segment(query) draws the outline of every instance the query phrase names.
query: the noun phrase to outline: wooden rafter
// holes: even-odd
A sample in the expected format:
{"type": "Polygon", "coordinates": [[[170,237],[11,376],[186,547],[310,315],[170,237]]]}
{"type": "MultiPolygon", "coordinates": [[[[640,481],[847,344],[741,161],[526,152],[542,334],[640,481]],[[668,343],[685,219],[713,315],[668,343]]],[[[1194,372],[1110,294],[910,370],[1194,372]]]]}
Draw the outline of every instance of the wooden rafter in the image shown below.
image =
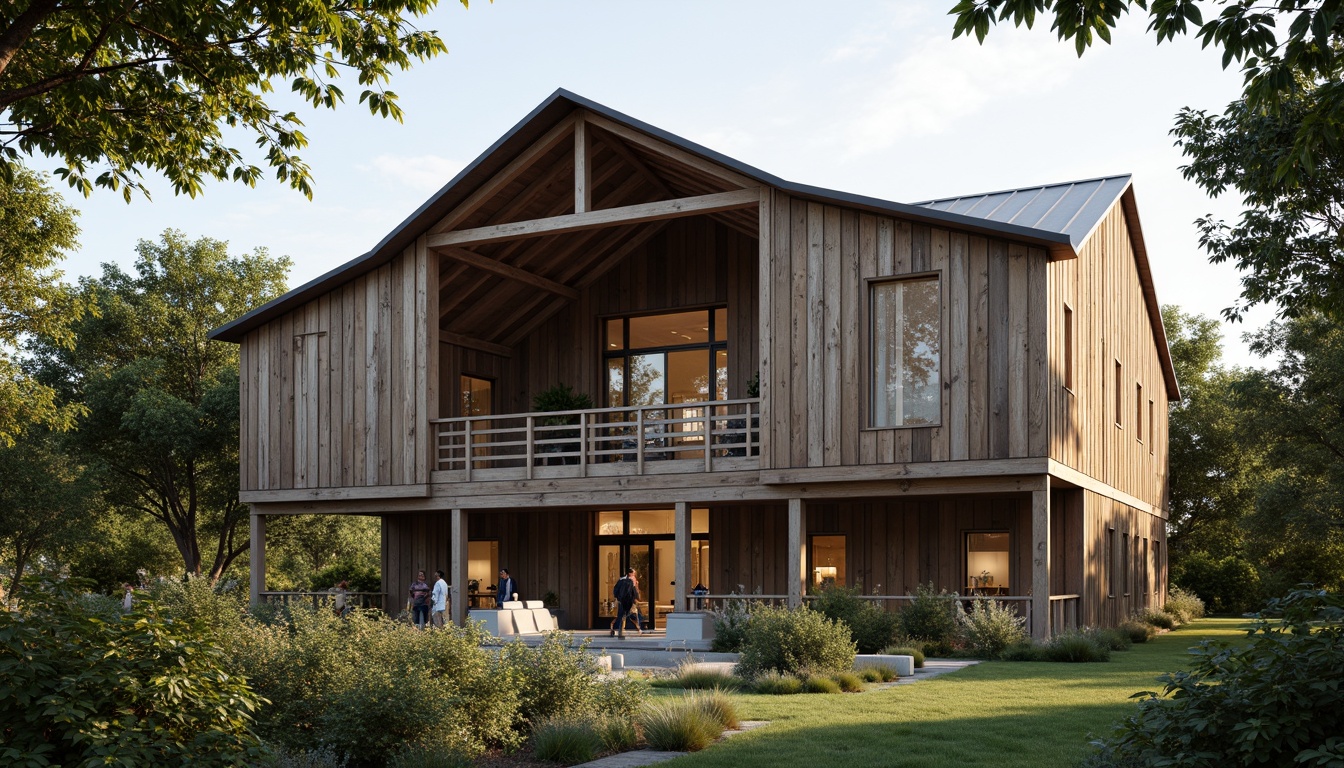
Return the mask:
{"type": "Polygon", "coordinates": [[[594,137],[600,136],[602,145],[608,148],[650,182],[664,198],[678,197],[658,175],[649,168],[643,161],[638,158],[620,138],[613,134],[590,130],[594,137]]]}
{"type": "Polygon", "coordinates": [[[645,148],[734,186],[743,187],[756,186],[758,182],[745,176],[728,170],[717,164],[706,160],[598,115],[589,114],[588,119],[589,123],[628,142],[645,148]]]}
{"type": "Polygon", "coordinates": [[[449,331],[440,330],[440,341],[446,343],[483,352],[501,357],[511,358],[514,352],[510,347],[478,339],[449,331]]]}
{"type": "Polygon", "coordinates": [[[583,116],[580,112],[576,118],[574,134],[574,213],[583,213],[592,210],[592,188],[589,133],[583,116]]]}
{"type": "Polygon", "coordinates": [[[570,300],[578,300],[579,292],[575,289],[525,270],[505,264],[483,255],[459,247],[439,247],[438,252],[445,256],[469,265],[478,269],[564,297],[570,300]]]}
{"type": "Polygon", "coordinates": [[[748,189],[613,208],[536,220],[494,225],[431,235],[427,238],[429,248],[472,243],[486,243],[570,232],[593,228],[641,223],[757,206],[759,199],[758,187],[748,189]]]}

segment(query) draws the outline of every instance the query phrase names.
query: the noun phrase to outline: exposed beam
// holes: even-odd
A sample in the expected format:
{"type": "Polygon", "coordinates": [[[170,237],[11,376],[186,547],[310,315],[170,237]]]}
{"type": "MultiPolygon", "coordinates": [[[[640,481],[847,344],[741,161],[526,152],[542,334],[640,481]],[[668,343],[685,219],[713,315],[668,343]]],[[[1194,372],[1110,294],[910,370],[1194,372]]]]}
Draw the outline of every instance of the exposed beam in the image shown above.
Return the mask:
{"type": "Polygon", "coordinates": [[[456,247],[438,247],[438,252],[445,256],[485,271],[576,301],[579,297],[578,290],[519,268],[504,264],[489,257],[456,247]]]}
{"type": "MultiPolygon", "coordinates": [[[[646,178],[649,182],[655,186],[663,197],[672,198],[676,196],[663,180],[635,155],[623,141],[614,134],[604,133],[601,136],[602,143],[625,162],[646,178]]],[[[598,131],[589,131],[595,135],[598,131]]]]}
{"type": "Polygon", "coordinates": [[[478,244],[564,233],[602,227],[641,223],[757,206],[759,202],[759,188],[752,188],[728,192],[606,209],[583,213],[434,234],[428,237],[429,247],[434,248],[472,243],[478,244]]]}
{"type": "Polygon", "coordinates": [[[590,123],[631,143],[662,155],[710,176],[741,187],[756,186],[759,182],[748,177],[729,170],[720,165],[697,156],[598,115],[589,115],[590,123]]]}
{"type": "Polygon", "coordinates": [[[512,348],[502,345],[477,339],[464,335],[448,331],[441,330],[438,339],[442,342],[487,353],[500,357],[511,358],[513,354],[512,348]]]}
{"type": "Polygon", "coordinates": [[[430,234],[452,229],[473,213],[482,205],[519,176],[539,158],[552,150],[572,133],[574,121],[573,117],[569,115],[525,150],[502,170],[493,176],[429,230],[430,234]]]}
{"type": "Polygon", "coordinates": [[[589,153],[590,146],[589,135],[586,123],[581,114],[575,122],[574,139],[574,213],[585,213],[592,209],[591,191],[591,167],[589,153]]]}

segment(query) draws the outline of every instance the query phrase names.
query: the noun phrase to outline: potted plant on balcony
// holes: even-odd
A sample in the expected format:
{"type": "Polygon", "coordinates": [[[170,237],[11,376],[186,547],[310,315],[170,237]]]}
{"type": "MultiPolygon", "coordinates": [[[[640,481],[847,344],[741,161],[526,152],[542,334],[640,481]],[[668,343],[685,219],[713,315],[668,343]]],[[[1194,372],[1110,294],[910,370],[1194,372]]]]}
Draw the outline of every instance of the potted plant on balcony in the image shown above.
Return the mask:
{"type": "MultiPolygon", "coordinates": [[[[535,395],[531,404],[534,412],[546,412],[569,411],[590,409],[594,407],[592,399],[586,394],[576,393],[570,385],[557,384],[535,395]]],[[[580,446],[576,443],[549,443],[540,446],[541,453],[577,453],[580,446]]],[[[560,416],[548,417],[541,420],[542,426],[558,426],[579,424],[579,416],[574,414],[560,416]]],[[[571,438],[578,437],[578,430],[558,430],[544,432],[544,439],[571,438]]],[[[577,463],[577,456],[565,456],[560,461],[548,460],[548,463],[577,463]]]]}

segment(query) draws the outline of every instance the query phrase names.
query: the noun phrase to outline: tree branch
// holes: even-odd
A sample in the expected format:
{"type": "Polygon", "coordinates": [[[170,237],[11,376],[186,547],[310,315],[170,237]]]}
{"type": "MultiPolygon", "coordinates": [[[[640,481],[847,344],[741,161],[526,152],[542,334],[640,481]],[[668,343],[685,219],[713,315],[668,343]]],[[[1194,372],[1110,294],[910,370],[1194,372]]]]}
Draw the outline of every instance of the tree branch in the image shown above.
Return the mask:
{"type": "Polygon", "coordinates": [[[2,74],[19,50],[27,41],[38,26],[57,9],[59,0],[34,0],[29,6],[0,37],[0,74],[2,74]]]}

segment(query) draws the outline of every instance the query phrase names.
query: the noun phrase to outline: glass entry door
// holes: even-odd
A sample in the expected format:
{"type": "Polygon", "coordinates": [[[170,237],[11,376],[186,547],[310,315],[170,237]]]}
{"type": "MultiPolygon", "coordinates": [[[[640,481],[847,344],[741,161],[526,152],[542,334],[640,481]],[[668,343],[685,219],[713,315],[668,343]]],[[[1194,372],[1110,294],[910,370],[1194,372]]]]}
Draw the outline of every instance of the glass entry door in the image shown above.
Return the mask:
{"type": "MultiPolygon", "coordinates": [[[[618,579],[622,577],[627,566],[635,569],[639,584],[640,598],[636,605],[645,631],[665,627],[665,614],[671,611],[674,592],[674,543],[671,539],[661,540],[645,539],[618,543],[598,544],[597,549],[595,583],[597,587],[595,618],[595,629],[609,629],[620,611],[612,592],[618,579]]],[[[633,631],[633,624],[627,626],[627,631],[633,631]]]]}

